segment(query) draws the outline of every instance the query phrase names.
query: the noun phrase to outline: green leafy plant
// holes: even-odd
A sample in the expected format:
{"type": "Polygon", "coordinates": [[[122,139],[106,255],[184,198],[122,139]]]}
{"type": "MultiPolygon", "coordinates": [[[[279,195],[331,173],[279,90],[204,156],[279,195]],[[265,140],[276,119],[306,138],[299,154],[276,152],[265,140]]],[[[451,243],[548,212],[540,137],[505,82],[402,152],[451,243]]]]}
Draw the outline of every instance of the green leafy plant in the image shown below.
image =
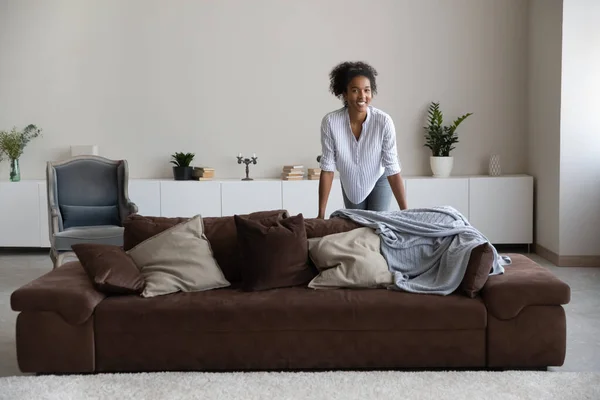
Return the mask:
{"type": "Polygon", "coordinates": [[[187,153],[177,152],[171,156],[172,158],[171,163],[178,167],[189,167],[195,156],[195,154],[193,153],[187,153]]]}
{"type": "Polygon", "coordinates": [[[427,121],[429,125],[424,127],[427,133],[425,135],[426,142],[424,146],[430,148],[433,156],[442,157],[448,157],[451,151],[455,149],[454,143],[455,144],[459,142],[456,131],[459,125],[473,113],[468,113],[461,116],[454,120],[452,124],[448,126],[443,126],[443,114],[438,103],[432,102],[429,107],[427,121]]]}
{"type": "Polygon", "coordinates": [[[41,130],[31,123],[21,131],[20,131],[14,126],[10,132],[4,131],[0,131],[0,160],[2,159],[2,155],[4,154],[13,161],[20,158],[27,144],[33,139],[41,135],[41,130]]]}

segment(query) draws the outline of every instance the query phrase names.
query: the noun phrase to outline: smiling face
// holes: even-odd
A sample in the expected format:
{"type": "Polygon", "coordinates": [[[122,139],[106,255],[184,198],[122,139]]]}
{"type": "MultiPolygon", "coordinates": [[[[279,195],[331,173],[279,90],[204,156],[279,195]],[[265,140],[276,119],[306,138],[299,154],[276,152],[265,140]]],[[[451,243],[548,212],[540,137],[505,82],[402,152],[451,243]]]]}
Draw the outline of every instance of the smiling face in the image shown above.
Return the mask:
{"type": "Polygon", "coordinates": [[[362,113],[367,111],[367,108],[371,102],[372,96],[370,81],[366,76],[356,76],[349,82],[344,98],[350,109],[354,111],[362,113]]]}

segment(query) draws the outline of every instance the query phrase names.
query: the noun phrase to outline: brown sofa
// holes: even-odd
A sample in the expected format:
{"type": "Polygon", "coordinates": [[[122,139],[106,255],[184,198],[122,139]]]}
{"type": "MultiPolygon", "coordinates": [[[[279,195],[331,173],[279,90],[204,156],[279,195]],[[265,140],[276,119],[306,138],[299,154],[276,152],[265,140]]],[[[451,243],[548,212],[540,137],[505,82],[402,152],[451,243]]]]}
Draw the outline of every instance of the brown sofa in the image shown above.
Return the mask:
{"type": "MultiPolygon", "coordinates": [[[[11,295],[12,309],[18,312],[16,339],[19,368],[24,372],[43,373],[66,373],[187,370],[218,371],[244,370],[400,369],[441,368],[495,369],[528,368],[534,369],[563,365],[566,347],[566,321],[563,306],[571,300],[569,286],[523,255],[511,254],[513,262],[503,275],[489,277],[482,290],[472,298],[459,291],[447,296],[414,294],[380,289],[353,289],[315,290],[300,286],[258,291],[246,291],[239,288],[240,270],[245,263],[238,253],[235,225],[232,217],[204,218],[207,237],[218,261],[232,286],[221,289],[144,298],[134,295],[107,295],[96,289],[79,262],[68,263],[21,287],[11,295]]],[[[125,250],[184,219],[133,217],[125,225],[125,250]]],[[[317,220],[305,219],[307,238],[347,231],[359,226],[345,219],[317,220]]]]}

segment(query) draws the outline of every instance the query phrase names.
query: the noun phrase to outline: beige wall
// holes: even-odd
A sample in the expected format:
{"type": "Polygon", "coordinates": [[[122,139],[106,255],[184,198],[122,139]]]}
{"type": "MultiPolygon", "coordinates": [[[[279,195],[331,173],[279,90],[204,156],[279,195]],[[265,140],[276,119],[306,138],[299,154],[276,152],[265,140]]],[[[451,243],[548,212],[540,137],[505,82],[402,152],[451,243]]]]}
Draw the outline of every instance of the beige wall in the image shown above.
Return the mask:
{"type": "Polygon", "coordinates": [[[529,14],[528,91],[528,128],[529,136],[528,159],[528,172],[535,177],[535,237],[536,243],[557,254],[559,253],[560,142],[561,78],[561,52],[562,0],[531,0],[529,14]]]}
{"type": "MultiPolygon", "coordinates": [[[[0,129],[35,123],[44,129],[45,136],[30,143],[21,161],[23,179],[43,178],[45,161],[65,158],[71,145],[98,144],[102,156],[129,159],[132,178],[170,177],[169,155],[176,151],[196,152],[196,163],[217,167],[218,177],[239,177],[244,173],[233,157],[239,152],[259,155],[259,164],[251,169],[254,177],[276,177],[282,165],[291,162],[314,166],[320,150],[319,127],[323,114],[341,105],[328,91],[328,72],[338,61],[363,59],[378,68],[380,92],[372,104],[386,111],[395,119],[400,157],[406,175],[430,174],[427,149],[423,147],[423,127],[428,102],[439,100],[448,119],[470,111],[475,114],[460,128],[461,140],[455,152],[455,174],[487,173],[489,154],[500,153],[504,173],[527,171],[527,2],[520,0],[401,1],[397,0],[310,0],[306,1],[262,0],[163,1],[121,0],[95,1],[73,0],[0,0],[0,129]]],[[[8,179],[8,162],[0,164],[0,179],[8,179]]]]}
{"type": "Polygon", "coordinates": [[[560,256],[583,255],[600,255],[600,126],[599,122],[600,94],[600,2],[596,0],[565,0],[563,12],[562,89],[560,161],[560,256]]]}
{"type": "Polygon", "coordinates": [[[560,263],[565,265],[594,264],[595,259],[586,259],[585,256],[600,256],[600,130],[597,120],[600,101],[600,3],[595,0],[531,0],[529,12],[529,43],[528,90],[529,171],[536,179],[536,242],[560,257],[560,263]],[[572,256],[583,257],[573,261],[572,256]]]}

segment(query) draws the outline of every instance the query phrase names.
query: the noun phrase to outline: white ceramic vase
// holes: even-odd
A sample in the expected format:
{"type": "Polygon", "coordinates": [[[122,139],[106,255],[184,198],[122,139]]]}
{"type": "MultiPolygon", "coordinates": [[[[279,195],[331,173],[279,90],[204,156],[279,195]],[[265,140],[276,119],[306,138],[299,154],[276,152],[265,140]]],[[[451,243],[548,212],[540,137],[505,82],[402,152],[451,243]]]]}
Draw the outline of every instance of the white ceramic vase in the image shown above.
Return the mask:
{"type": "Polygon", "coordinates": [[[500,176],[501,174],[500,156],[498,155],[493,155],[490,157],[489,170],[489,175],[492,176],[500,176]]]}
{"type": "Polygon", "coordinates": [[[432,172],[434,177],[441,178],[449,177],[451,173],[453,166],[453,156],[444,157],[440,157],[432,156],[430,158],[430,164],[432,172]]]}

